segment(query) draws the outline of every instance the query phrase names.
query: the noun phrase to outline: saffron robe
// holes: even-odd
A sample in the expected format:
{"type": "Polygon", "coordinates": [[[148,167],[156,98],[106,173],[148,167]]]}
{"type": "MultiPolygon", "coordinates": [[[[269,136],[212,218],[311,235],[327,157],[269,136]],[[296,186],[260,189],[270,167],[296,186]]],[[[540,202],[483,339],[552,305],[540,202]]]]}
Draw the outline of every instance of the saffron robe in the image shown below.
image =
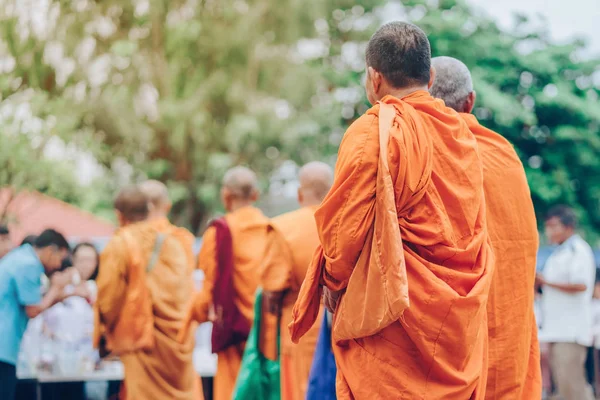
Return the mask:
{"type": "Polygon", "coordinates": [[[535,213],[525,172],[521,162],[512,145],[502,136],[480,125],[472,114],[461,114],[477,141],[483,164],[488,228],[496,259],[495,272],[488,301],[489,360],[486,399],[493,400],[506,399],[525,400],[542,398],[542,387],[540,353],[534,309],[534,286],[538,245],[538,233],[535,213]]]}
{"type": "MultiPolygon", "coordinates": [[[[181,342],[177,337],[184,321],[189,300],[192,295],[192,287],[187,259],[180,241],[172,235],[166,235],[157,260],[151,272],[146,275],[146,285],[152,301],[154,343],[152,349],[135,351],[120,355],[124,368],[125,377],[124,381],[127,399],[168,400],[166,399],[189,400],[202,398],[197,376],[194,370],[192,358],[194,344],[192,334],[186,335],[181,342]]],[[[97,281],[98,292],[96,305],[102,322],[108,330],[119,319],[130,283],[128,277],[130,255],[134,251],[141,255],[142,265],[147,265],[154,249],[157,236],[161,231],[153,221],[138,223],[121,228],[106,246],[101,256],[100,269],[97,281]],[[133,244],[129,239],[125,239],[124,235],[134,238],[133,244]],[[131,250],[131,245],[140,247],[131,250]]]]}
{"type": "MultiPolygon", "coordinates": [[[[269,228],[267,248],[262,270],[261,285],[265,292],[283,292],[280,323],[281,389],[281,400],[305,400],[309,377],[321,322],[322,316],[302,338],[298,344],[293,344],[287,326],[292,318],[292,309],[297,299],[300,288],[313,255],[314,249],[319,245],[319,240],[314,215],[316,207],[307,207],[273,218],[269,228]]],[[[271,344],[264,344],[271,349],[275,347],[270,339],[271,344]]],[[[272,334],[269,338],[277,337],[272,334]]]]}
{"type": "Polygon", "coordinates": [[[486,306],[494,268],[494,261],[486,225],[482,166],[475,139],[460,116],[424,91],[417,91],[401,99],[387,96],[381,102],[393,106],[395,112],[388,139],[380,144],[379,114],[381,105],[374,106],[348,129],[340,146],[333,187],[315,215],[322,248],[317,250],[293,312],[292,339],[297,340],[307,331],[316,318],[321,285],[343,293],[334,317],[333,328],[334,352],[338,368],[337,387],[338,399],[483,399],[487,375],[487,319],[486,306]],[[396,320],[388,321],[377,330],[353,331],[344,319],[352,319],[352,310],[368,319],[370,312],[382,312],[368,305],[381,303],[380,298],[388,293],[374,291],[379,287],[399,291],[392,294],[386,316],[398,316],[396,320]],[[394,277],[403,287],[386,287],[386,282],[376,276],[363,282],[352,279],[356,266],[362,266],[361,255],[370,245],[369,274],[394,277]],[[397,221],[400,241],[394,242],[379,233],[397,221]],[[395,203],[378,203],[380,194],[388,192],[391,185],[395,203]],[[399,262],[392,272],[385,263],[377,264],[379,259],[393,259],[399,262]],[[401,257],[391,253],[399,243],[402,247],[401,257]]]}

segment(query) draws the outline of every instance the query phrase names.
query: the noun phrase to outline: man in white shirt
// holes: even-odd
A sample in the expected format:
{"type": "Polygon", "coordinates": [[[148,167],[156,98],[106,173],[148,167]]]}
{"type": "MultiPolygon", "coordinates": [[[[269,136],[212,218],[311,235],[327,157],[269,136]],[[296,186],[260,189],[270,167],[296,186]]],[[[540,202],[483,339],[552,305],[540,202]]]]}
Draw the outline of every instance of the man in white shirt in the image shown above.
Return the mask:
{"type": "Polygon", "coordinates": [[[542,275],[538,274],[536,280],[542,287],[543,292],[541,304],[541,310],[543,322],[539,336],[540,342],[550,343],[550,360],[554,382],[560,395],[566,400],[594,400],[593,392],[586,379],[585,368],[587,349],[593,342],[592,319],[592,296],[594,289],[596,268],[592,248],[575,231],[577,219],[573,210],[565,206],[557,206],[550,210],[545,221],[546,236],[551,243],[558,246],[547,260],[542,275]]]}

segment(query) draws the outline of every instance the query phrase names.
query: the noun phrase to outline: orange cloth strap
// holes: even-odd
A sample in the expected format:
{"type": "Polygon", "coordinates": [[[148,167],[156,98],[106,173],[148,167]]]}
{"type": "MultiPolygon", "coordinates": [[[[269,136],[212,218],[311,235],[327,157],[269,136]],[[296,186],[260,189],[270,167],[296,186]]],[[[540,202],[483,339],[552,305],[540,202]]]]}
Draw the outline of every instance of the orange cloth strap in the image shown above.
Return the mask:
{"type": "Polygon", "coordinates": [[[404,311],[409,305],[407,275],[397,214],[394,187],[389,169],[388,158],[388,146],[390,134],[396,115],[396,109],[391,105],[380,102],[379,115],[379,134],[380,150],[377,177],[374,223],[369,232],[362,251],[350,278],[345,293],[341,299],[336,312],[332,333],[335,341],[354,339],[373,335],[399,319],[404,311]]]}

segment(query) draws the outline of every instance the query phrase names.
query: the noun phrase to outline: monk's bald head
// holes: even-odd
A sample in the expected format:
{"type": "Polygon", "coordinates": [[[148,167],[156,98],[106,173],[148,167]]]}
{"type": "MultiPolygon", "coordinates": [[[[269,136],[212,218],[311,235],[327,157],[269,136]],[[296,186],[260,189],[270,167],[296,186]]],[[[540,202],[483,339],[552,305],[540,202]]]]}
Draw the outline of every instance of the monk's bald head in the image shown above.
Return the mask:
{"type": "Polygon", "coordinates": [[[155,180],[147,180],[139,185],[139,187],[146,196],[151,208],[150,215],[151,218],[163,218],[167,216],[170,210],[172,205],[166,185],[159,181],[155,180]]]}
{"type": "Polygon", "coordinates": [[[432,65],[435,69],[436,73],[434,82],[430,90],[431,96],[444,100],[446,106],[459,112],[470,113],[474,104],[474,93],[472,80],[470,72],[466,65],[459,60],[451,57],[437,57],[432,59],[432,65]]]}
{"type": "Polygon", "coordinates": [[[333,171],[331,167],[325,163],[321,162],[310,162],[302,167],[299,172],[298,178],[300,185],[298,192],[298,201],[303,206],[319,205],[328,193],[333,183],[333,171]]]}
{"type": "Polygon", "coordinates": [[[149,204],[146,196],[142,190],[136,185],[132,185],[124,188],[118,193],[114,201],[114,207],[119,218],[119,222],[121,226],[142,221],[148,218],[149,208],[149,204]]]}
{"type": "Polygon", "coordinates": [[[222,187],[222,200],[227,211],[232,211],[240,206],[248,205],[253,203],[257,200],[259,195],[258,180],[256,174],[248,168],[241,166],[237,166],[227,171],[223,178],[222,187]]]}
{"type": "MultiPolygon", "coordinates": [[[[426,86],[430,82],[431,64],[431,55],[430,44],[426,35],[420,28],[412,24],[404,22],[391,22],[381,27],[369,40],[366,51],[366,62],[368,69],[367,80],[377,79],[377,76],[372,76],[372,69],[383,77],[384,83],[392,89],[402,89],[426,86]]],[[[366,89],[369,93],[369,83],[377,86],[378,82],[369,82],[366,89]]],[[[375,92],[378,92],[378,88],[374,87],[375,92]]],[[[381,93],[380,96],[390,93],[381,93]]],[[[368,99],[371,101],[379,99],[368,99]]]]}

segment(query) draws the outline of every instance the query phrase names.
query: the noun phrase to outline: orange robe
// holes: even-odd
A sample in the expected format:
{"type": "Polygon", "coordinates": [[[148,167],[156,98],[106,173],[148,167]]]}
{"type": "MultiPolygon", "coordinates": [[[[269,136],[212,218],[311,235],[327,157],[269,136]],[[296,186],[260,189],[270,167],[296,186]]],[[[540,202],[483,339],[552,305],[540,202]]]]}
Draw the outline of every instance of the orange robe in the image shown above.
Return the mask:
{"type": "Polygon", "coordinates": [[[195,239],[194,235],[186,229],[174,225],[166,218],[159,218],[151,222],[156,226],[156,228],[163,233],[173,236],[179,240],[184,250],[190,270],[191,275],[196,267],[195,257],[193,251],[193,247],[195,239]]]}
{"type": "MultiPolygon", "coordinates": [[[[254,318],[254,301],[260,278],[260,267],[266,246],[266,234],[269,221],[258,208],[247,206],[227,214],[225,218],[231,232],[234,255],[233,285],[236,294],[235,303],[237,307],[246,318],[251,326],[254,318]]],[[[200,323],[209,321],[209,313],[212,303],[212,292],[217,273],[217,267],[215,259],[215,252],[217,247],[215,229],[211,227],[204,233],[202,246],[199,256],[199,267],[203,270],[205,275],[202,289],[194,298],[192,306],[189,311],[186,326],[192,321],[200,323]]],[[[217,369],[214,381],[214,400],[231,400],[235,384],[240,367],[244,345],[230,347],[223,351],[218,353],[217,369]]]]}
{"type": "MultiPolygon", "coordinates": [[[[486,224],[482,166],[474,136],[457,113],[445,107],[442,101],[433,99],[427,91],[417,91],[401,99],[388,96],[381,101],[394,106],[395,116],[387,144],[388,180],[394,188],[395,209],[377,217],[398,222],[403,254],[399,281],[405,271],[409,303],[400,301],[392,305],[403,310],[402,316],[374,333],[341,341],[335,329],[343,324],[337,311],[333,317],[333,348],[338,368],[337,387],[338,399],[444,399],[455,400],[482,399],[485,392],[487,347],[486,306],[494,265],[486,224]]],[[[352,281],[353,272],[374,225],[379,162],[379,105],[375,105],[349,128],[339,148],[333,187],[315,215],[325,262],[321,276],[312,277],[321,264],[313,262],[301,291],[290,329],[294,340],[301,336],[316,316],[314,280],[319,280],[331,290],[345,290],[352,281]],[[305,310],[308,303],[313,310],[305,310]]],[[[369,303],[376,303],[383,293],[362,293],[363,309],[354,309],[368,316],[369,303]]],[[[372,255],[371,260],[377,260],[395,245],[376,235],[374,242],[382,253],[372,255]]],[[[354,299],[346,292],[337,307],[351,312],[354,299]]],[[[377,286],[377,278],[364,283],[365,287],[377,286]]],[[[375,265],[371,271],[385,271],[386,265],[375,265]]],[[[389,315],[397,315],[397,310],[391,309],[389,315]]]]}
{"type": "Polygon", "coordinates": [[[280,331],[281,377],[281,400],[305,400],[308,382],[317,340],[322,319],[322,315],[307,333],[302,338],[298,344],[293,345],[287,326],[292,319],[292,309],[295,303],[315,248],[319,245],[319,240],[314,217],[315,207],[305,207],[296,211],[288,213],[272,219],[268,235],[267,248],[263,265],[261,284],[265,291],[276,292],[283,292],[280,331]]]}
{"type": "MultiPolygon", "coordinates": [[[[188,265],[184,250],[176,236],[167,235],[154,268],[147,276],[146,284],[152,299],[154,323],[154,347],[150,350],[142,350],[119,355],[124,366],[126,395],[127,399],[166,400],[196,400],[202,397],[198,384],[198,379],[194,370],[192,356],[194,344],[192,334],[187,335],[181,343],[177,337],[184,320],[192,291],[188,265]]],[[[143,265],[147,265],[153,251],[157,235],[160,231],[155,222],[143,222],[128,226],[119,230],[107,245],[101,256],[101,267],[97,282],[98,288],[97,307],[105,326],[109,327],[117,321],[128,290],[128,263],[131,251],[123,235],[126,230],[133,237],[143,260],[143,265]]]]}
{"type": "Polygon", "coordinates": [[[488,228],[496,259],[496,265],[488,302],[489,362],[486,398],[490,400],[496,399],[525,400],[541,398],[542,392],[539,344],[537,338],[537,326],[534,314],[534,285],[538,244],[538,234],[535,213],[526,176],[522,164],[513,147],[504,137],[480,125],[472,114],[460,114],[476,137],[483,164],[488,228]]]}

